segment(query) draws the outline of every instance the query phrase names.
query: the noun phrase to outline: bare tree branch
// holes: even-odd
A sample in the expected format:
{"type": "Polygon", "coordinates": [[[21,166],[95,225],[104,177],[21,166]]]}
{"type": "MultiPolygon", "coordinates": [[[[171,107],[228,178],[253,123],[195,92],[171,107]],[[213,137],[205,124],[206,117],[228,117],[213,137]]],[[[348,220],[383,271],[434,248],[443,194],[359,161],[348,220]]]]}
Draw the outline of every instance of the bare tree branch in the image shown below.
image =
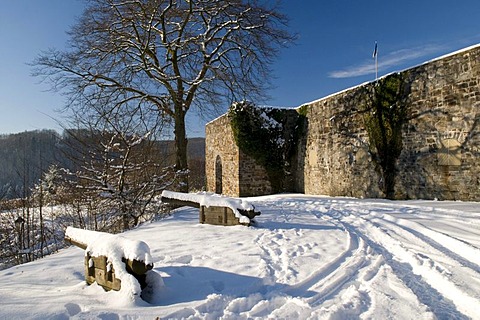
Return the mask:
{"type": "Polygon", "coordinates": [[[266,97],[266,91],[270,86],[270,65],[280,49],[295,40],[287,29],[287,20],[268,0],[140,0],[136,1],[114,0],[89,0],[86,10],[70,32],[70,48],[63,52],[53,50],[42,53],[33,63],[36,67],[34,73],[50,83],[54,89],[65,91],[70,98],[69,108],[74,111],[83,110],[82,104],[86,101],[91,105],[106,101],[112,104],[109,112],[117,112],[135,100],[140,100],[142,108],[173,120],[177,154],[176,167],[181,171],[187,169],[186,148],[185,115],[193,107],[202,113],[226,107],[238,99],[258,100],[266,97]]]}

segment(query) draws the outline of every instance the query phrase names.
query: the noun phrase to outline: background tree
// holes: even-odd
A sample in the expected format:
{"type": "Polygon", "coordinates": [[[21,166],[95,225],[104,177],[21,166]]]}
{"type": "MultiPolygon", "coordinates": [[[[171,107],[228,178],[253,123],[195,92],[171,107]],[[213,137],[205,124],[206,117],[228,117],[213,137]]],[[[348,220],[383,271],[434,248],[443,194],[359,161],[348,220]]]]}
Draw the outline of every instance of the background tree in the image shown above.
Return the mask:
{"type": "MultiPolygon", "coordinates": [[[[138,224],[140,220],[146,213],[151,211],[153,199],[165,188],[175,183],[172,168],[168,164],[168,153],[156,139],[162,134],[163,124],[162,119],[157,119],[151,114],[144,114],[137,104],[124,105],[122,115],[114,114],[107,114],[105,110],[109,103],[92,105],[87,104],[83,106],[85,117],[78,117],[72,120],[77,127],[83,129],[71,130],[66,130],[64,142],[67,147],[65,151],[72,164],[66,178],[69,182],[71,192],[82,207],[88,202],[90,206],[94,203],[99,215],[93,213],[91,217],[82,221],[86,223],[95,230],[104,229],[111,231],[122,231],[138,224]]],[[[96,210],[85,210],[89,212],[96,210]]]]}
{"type": "Polygon", "coordinates": [[[41,130],[39,131],[32,131],[6,135],[0,135],[0,201],[2,194],[5,199],[25,197],[30,195],[30,191],[34,184],[41,178],[44,171],[52,164],[57,163],[63,165],[59,158],[58,146],[60,142],[60,137],[54,130],[41,130]]]}
{"type": "Polygon", "coordinates": [[[155,113],[173,120],[176,156],[175,165],[178,173],[183,174],[181,190],[188,191],[187,162],[187,145],[185,119],[187,113],[193,106],[202,113],[227,106],[234,100],[241,99],[255,100],[264,97],[265,89],[269,87],[270,71],[269,66],[280,48],[288,44],[294,37],[286,31],[287,20],[270,1],[242,0],[153,0],[130,1],[109,0],[89,0],[83,14],[71,30],[69,48],[65,51],[51,50],[43,53],[34,61],[35,69],[34,74],[44,77],[51,82],[54,89],[64,89],[70,98],[69,108],[75,112],[85,104],[94,105],[99,101],[108,101],[107,114],[122,114],[124,106],[135,102],[145,113],[155,113]]]}

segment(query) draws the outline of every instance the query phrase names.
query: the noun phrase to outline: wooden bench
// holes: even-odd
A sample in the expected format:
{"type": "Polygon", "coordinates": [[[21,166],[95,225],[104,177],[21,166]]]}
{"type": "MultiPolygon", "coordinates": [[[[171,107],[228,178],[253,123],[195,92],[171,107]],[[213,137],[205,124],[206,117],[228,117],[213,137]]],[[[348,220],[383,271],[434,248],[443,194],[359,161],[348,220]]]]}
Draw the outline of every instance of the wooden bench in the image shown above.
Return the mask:
{"type": "MultiPolygon", "coordinates": [[[[113,290],[118,291],[121,289],[121,280],[116,277],[116,271],[110,261],[109,257],[103,255],[97,256],[92,256],[87,250],[86,253],[84,262],[85,274],[85,280],[89,285],[95,282],[107,291],[113,290]]],[[[146,272],[153,269],[153,264],[145,264],[143,261],[133,260],[122,258],[122,261],[125,265],[125,270],[137,279],[140,285],[142,290],[146,287],[146,272]]],[[[87,244],[71,238],[66,235],[65,237],[65,241],[82,249],[86,250],[88,246],[87,244]]],[[[95,231],[87,231],[91,233],[95,231]]]]}
{"type": "Polygon", "coordinates": [[[252,204],[251,209],[246,209],[233,205],[241,199],[236,198],[224,197],[219,195],[197,194],[188,194],[169,191],[162,193],[161,201],[178,207],[183,206],[187,206],[199,208],[199,222],[203,224],[221,225],[225,226],[242,225],[250,226],[253,220],[256,216],[261,214],[261,212],[255,210],[252,204]],[[220,199],[224,202],[230,205],[208,205],[202,204],[202,200],[210,196],[220,199]],[[235,211],[239,213],[237,215],[235,211]]]}

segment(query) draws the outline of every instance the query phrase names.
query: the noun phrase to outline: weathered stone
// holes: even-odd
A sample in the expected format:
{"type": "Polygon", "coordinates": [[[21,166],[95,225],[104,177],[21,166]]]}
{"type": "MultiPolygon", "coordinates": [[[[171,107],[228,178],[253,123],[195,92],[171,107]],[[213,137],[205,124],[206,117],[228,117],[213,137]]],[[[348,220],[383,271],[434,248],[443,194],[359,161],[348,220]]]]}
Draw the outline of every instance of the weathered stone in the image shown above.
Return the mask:
{"type": "MultiPolygon", "coordinates": [[[[403,148],[396,165],[395,198],[400,199],[431,199],[480,201],[480,45],[466,50],[449,55],[403,72],[410,84],[410,92],[408,97],[410,121],[403,128],[403,148]]],[[[310,194],[322,194],[334,196],[382,197],[382,178],[369,150],[369,140],[359,108],[362,104],[360,92],[367,84],[300,106],[306,115],[306,129],[304,134],[298,138],[295,167],[292,171],[295,179],[294,191],[310,194]]],[[[222,116],[206,126],[206,171],[208,191],[215,191],[215,181],[221,181],[222,193],[232,196],[252,196],[272,193],[265,169],[257,165],[254,160],[245,156],[236,146],[227,116],[222,116]],[[215,160],[218,156],[221,160],[222,166],[221,179],[216,179],[215,160]]]]}
{"type": "Polygon", "coordinates": [[[271,189],[266,170],[252,159],[239,150],[235,142],[232,129],[227,114],[206,125],[206,162],[205,167],[207,180],[206,183],[208,191],[220,193],[229,196],[246,196],[271,193],[271,189]]]}

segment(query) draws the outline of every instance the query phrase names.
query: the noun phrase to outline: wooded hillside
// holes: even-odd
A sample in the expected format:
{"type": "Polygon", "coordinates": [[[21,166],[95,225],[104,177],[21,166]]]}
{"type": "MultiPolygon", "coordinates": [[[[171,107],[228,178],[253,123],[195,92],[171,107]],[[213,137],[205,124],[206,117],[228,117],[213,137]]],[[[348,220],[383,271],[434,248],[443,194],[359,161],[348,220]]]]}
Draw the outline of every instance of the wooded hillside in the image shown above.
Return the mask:
{"type": "MultiPolygon", "coordinates": [[[[61,168],[73,169],[73,163],[66,154],[68,147],[68,139],[65,133],[61,135],[53,130],[39,130],[35,131],[28,131],[21,133],[0,135],[0,199],[25,198],[29,193],[34,184],[38,182],[44,172],[46,172],[51,165],[55,165],[61,168]]],[[[204,171],[205,138],[189,138],[188,151],[191,174],[191,187],[194,189],[203,189],[205,176],[204,171]]],[[[166,165],[171,165],[174,161],[174,146],[173,141],[157,141],[158,148],[162,153],[161,158],[166,159],[166,165]]]]}

